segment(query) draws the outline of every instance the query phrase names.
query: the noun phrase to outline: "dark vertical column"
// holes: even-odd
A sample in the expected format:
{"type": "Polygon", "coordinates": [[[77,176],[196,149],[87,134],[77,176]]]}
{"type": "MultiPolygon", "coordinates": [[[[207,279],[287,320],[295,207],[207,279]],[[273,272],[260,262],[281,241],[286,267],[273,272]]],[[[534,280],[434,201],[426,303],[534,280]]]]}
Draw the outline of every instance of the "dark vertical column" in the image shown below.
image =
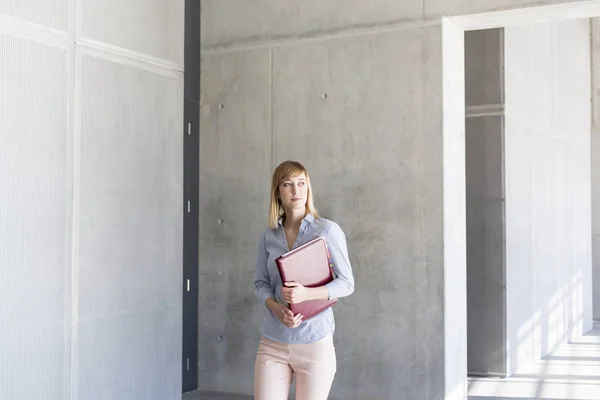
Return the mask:
{"type": "Polygon", "coordinates": [[[184,122],[183,126],[184,144],[184,187],[183,210],[184,218],[183,249],[183,322],[182,361],[182,387],[184,393],[198,388],[198,286],[199,272],[198,267],[199,225],[198,205],[199,195],[199,106],[200,84],[200,0],[185,0],[185,35],[184,88],[184,122]]]}

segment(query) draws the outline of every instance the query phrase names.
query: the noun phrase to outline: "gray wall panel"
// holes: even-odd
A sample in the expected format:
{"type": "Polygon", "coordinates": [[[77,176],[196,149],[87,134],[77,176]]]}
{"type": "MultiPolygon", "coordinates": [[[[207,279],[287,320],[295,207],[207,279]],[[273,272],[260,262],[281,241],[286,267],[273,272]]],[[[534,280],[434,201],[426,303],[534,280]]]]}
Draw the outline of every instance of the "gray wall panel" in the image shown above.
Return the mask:
{"type": "Polygon", "coordinates": [[[512,371],[522,368],[530,362],[546,355],[560,343],[577,337],[592,327],[591,261],[590,120],[590,89],[589,24],[587,20],[575,20],[551,24],[506,28],[506,123],[507,273],[507,327],[512,371]]]}
{"type": "Polygon", "coordinates": [[[183,65],[184,43],[184,0],[79,0],[81,33],[84,37],[146,55],[165,59],[183,65]]]}
{"type": "Polygon", "coordinates": [[[465,99],[467,107],[466,132],[465,136],[466,152],[467,264],[468,366],[469,373],[479,375],[506,375],[505,306],[504,277],[505,273],[504,166],[504,119],[503,112],[504,94],[503,29],[489,29],[465,32],[465,99]]]}
{"type": "Polygon", "coordinates": [[[70,344],[70,311],[67,305],[70,294],[70,255],[72,198],[71,185],[72,170],[67,150],[68,136],[67,91],[67,55],[65,50],[46,46],[20,39],[0,35],[0,323],[0,399],[37,399],[42,398],[63,399],[67,397],[64,384],[68,382],[69,368],[68,355],[70,344]]]}
{"type": "Polygon", "coordinates": [[[322,215],[338,222],[346,234],[356,280],[356,292],[336,305],[336,343],[339,366],[331,398],[349,399],[376,398],[396,398],[400,392],[407,399],[435,399],[444,397],[444,336],[442,212],[441,61],[441,27],[426,28],[307,44],[297,44],[274,49],[273,62],[273,150],[275,164],[286,159],[299,159],[310,170],[316,204],[322,215]]]}
{"type": "Polygon", "coordinates": [[[253,393],[253,367],[260,337],[260,328],[266,307],[255,299],[253,284],[259,234],[267,227],[271,168],[271,77],[270,48],[244,52],[207,55],[202,58],[200,125],[200,220],[199,339],[199,389],[253,393]]]}
{"type": "Polygon", "coordinates": [[[485,29],[487,30],[471,31],[465,32],[465,77],[466,81],[465,90],[465,96],[466,106],[478,106],[499,105],[504,103],[504,97],[503,38],[503,29],[485,29]]]}
{"type": "Polygon", "coordinates": [[[181,104],[183,96],[182,80],[83,55],[81,63],[81,160],[79,190],[79,227],[78,266],[79,322],[77,355],[79,400],[95,398],[100,393],[110,393],[109,398],[156,400],[177,398],[181,391],[182,211],[182,121],[181,104]]]}
{"type": "Polygon", "coordinates": [[[506,374],[505,359],[505,305],[504,274],[505,268],[503,168],[503,116],[466,118],[467,222],[467,264],[468,350],[469,374],[506,374]]]}

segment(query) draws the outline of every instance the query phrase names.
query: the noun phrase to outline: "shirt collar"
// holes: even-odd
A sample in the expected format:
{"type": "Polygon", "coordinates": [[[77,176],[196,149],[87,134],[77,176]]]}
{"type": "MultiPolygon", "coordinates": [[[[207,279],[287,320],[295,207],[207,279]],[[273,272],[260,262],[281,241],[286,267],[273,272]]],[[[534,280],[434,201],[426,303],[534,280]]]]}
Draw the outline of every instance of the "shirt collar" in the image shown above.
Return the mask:
{"type": "MultiPolygon", "coordinates": [[[[303,219],[302,221],[302,225],[306,223],[304,222],[311,224],[313,221],[314,223],[315,218],[312,213],[309,212],[303,219]]],[[[278,221],[278,225],[281,226],[283,226],[283,217],[279,217],[278,221]]]]}

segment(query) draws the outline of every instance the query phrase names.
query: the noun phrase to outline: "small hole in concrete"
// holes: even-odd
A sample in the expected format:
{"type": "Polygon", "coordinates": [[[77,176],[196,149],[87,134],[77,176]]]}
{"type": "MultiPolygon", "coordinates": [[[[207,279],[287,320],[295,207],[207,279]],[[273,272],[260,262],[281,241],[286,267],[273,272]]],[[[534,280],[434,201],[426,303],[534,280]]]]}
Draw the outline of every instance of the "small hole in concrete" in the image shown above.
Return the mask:
{"type": "Polygon", "coordinates": [[[327,99],[328,96],[327,93],[323,93],[322,95],[322,99],[327,99]]]}
{"type": "Polygon", "coordinates": [[[224,104],[219,104],[219,109],[224,109],[224,104]]]}

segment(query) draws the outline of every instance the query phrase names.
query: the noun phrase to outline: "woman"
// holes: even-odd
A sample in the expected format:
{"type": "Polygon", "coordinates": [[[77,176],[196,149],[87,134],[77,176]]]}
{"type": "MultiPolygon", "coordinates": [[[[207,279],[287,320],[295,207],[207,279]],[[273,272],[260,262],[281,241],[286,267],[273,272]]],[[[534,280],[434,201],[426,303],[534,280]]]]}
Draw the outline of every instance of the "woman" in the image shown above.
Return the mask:
{"type": "Polygon", "coordinates": [[[293,376],[296,376],[296,400],[326,400],[336,372],[336,359],[333,337],[335,327],[332,307],[304,322],[302,314],[294,315],[284,303],[300,303],[307,300],[338,298],[350,295],[354,289],[354,280],[347,250],[345,236],[338,224],[319,216],[313,204],[312,192],[308,173],[302,164],[294,161],[285,161],[277,167],[272,176],[269,226],[262,234],[259,241],[254,285],[256,296],[267,308],[261,330],[262,334],[255,363],[254,392],[255,400],[287,400],[293,376]],[[324,237],[328,245],[336,279],[322,287],[308,288],[296,282],[282,283],[275,261],[282,254],[319,236],[324,237]]]}

